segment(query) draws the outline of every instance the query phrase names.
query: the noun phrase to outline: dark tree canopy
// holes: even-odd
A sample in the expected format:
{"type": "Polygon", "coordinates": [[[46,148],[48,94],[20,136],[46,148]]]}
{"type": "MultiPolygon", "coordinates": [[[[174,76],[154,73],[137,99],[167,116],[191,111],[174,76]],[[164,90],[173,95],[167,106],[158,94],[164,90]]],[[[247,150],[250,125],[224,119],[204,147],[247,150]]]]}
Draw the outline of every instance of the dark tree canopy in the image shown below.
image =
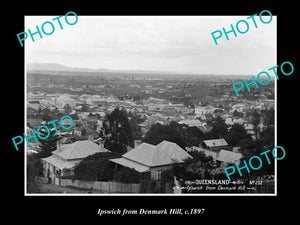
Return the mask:
{"type": "Polygon", "coordinates": [[[171,122],[170,124],[166,125],[162,125],[158,123],[155,124],[151,126],[149,130],[146,134],[143,140],[145,142],[151,144],[156,145],[163,141],[168,141],[173,142],[184,148],[186,144],[184,139],[180,131],[178,126],[179,124],[171,122]]]}
{"type": "Polygon", "coordinates": [[[97,153],[87,157],[80,162],[75,168],[74,171],[76,180],[77,179],[87,180],[102,181],[108,181],[112,180],[113,176],[113,172],[114,166],[112,163],[110,163],[109,159],[121,157],[121,155],[117,153],[104,153],[100,152],[102,153],[97,153]]]}
{"type": "Polygon", "coordinates": [[[63,110],[64,108],[64,113],[67,115],[72,112],[72,109],[69,104],[65,104],[67,105],[64,105],[63,110]]]}
{"type": "Polygon", "coordinates": [[[126,110],[124,109],[115,108],[110,114],[107,114],[103,124],[104,132],[104,134],[106,138],[105,142],[104,147],[114,152],[125,153],[127,150],[127,146],[133,147],[134,145],[133,137],[128,119],[128,116],[126,110]]]}
{"type": "Polygon", "coordinates": [[[142,138],[142,134],[141,127],[138,125],[146,120],[146,118],[145,117],[141,117],[141,116],[135,113],[129,112],[128,114],[130,127],[132,132],[133,139],[138,140],[140,140],[142,138]]]}
{"type": "Polygon", "coordinates": [[[133,169],[127,167],[123,167],[114,172],[113,179],[113,180],[118,182],[127,183],[139,183],[140,181],[140,173],[133,169]]]}
{"type": "Polygon", "coordinates": [[[189,147],[194,146],[198,146],[203,139],[204,139],[204,135],[202,131],[196,127],[189,127],[186,125],[179,124],[173,121],[168,124],[164,125],[157,123],[151,126],[151,127],[145,136],[143,140],[144,142],[155,145],[159,144],[160,142],[165,140],[168,141],[173,142],[177,144],[184,149],[187,145],[189,147]]]}
{"type": "Polygon", "coordinates": [[[242,139],[247,139],[251,140],[251,135],[247,134],[247,132],[243,125],[238,124],[234,124],[229,130],[229,131],[226,137],[226,141],[227,141],[229,145],[236,146],[237,146],[242,139]]]}
{"type": "MultiPolygon", "coordinates": [[[[57,145],[57,141],[58,141],[63,137],[58,136],[55,130],[56,129],[52,129],[51,131],[50,129],[50,133],[49,137],[43,140],[41,138],[39,141],[39,147],[40,149],[38,153],[37,154],[38,157],[43,158],[50,156],[55,149],[56,151],[57,145]]],[[[43,131],[43,129],[40,129],[40,136],[42,136],[46,137],[47,133],[47,131],[43,131]]]]}
{"type": "Polygon", "coordinates": [[[253,125],[253,131],[254,129],[256,139],[258,139],[259,129],[259,124],[261,120],[261,116],[259,112],[257,110],[253,110],[255,111],[251,112],[250,116],[251,118],[251,122],[253,125]]]}
{"type": "Polygon", "coordinates": [[[175,176],[179,179],[189,180],[193,180],[207,178],[211,178],[209,173],[208,170],[213,168],[213,160],[211,156],[206,156],[204,153],[196,151],[189,152],[189,153],[193,158],[186,159],[183,163],[177,164],[173,164],[171,168],[167,170],[162,173],[162,178],[169,181],[173,180],[174,176],[175,176]]]}
{"type": "Polygon", "coordinates": [[[75,167],[74,171],[75,175],[74,178],[83,180],[102,181],[111,181],[113,180],[118,182],[127,183],[140,183],[140,173],[133,169],[125,167],[115,168],[115,166],[109,159],[122,157],[120,153],[108,152],[106,153],[97,153],[87,157],[83,160],[75,167]]]}
{"type": "Polygon", "coordinates": [[[211,123],[212,127],[212,129],[209,134],[211,139],[224,138],[228,133],[228,127],[226,123],[225,124],[225,120],[220,117],[217,117],[213,119],[211,123]]]}
{"type": "Polygon", "coordinates": [[[39,193],[40,191],[37,185],[36,184],[35,178],[37,177],[41,177],[44,175],[43,172],[43,165],[40,158],[36,157],[37,156],[33,154],[29,154],[28,156],[27,154],[27,169],[26,167],[27,173],[27,192],[30,193],[39,193]]]}

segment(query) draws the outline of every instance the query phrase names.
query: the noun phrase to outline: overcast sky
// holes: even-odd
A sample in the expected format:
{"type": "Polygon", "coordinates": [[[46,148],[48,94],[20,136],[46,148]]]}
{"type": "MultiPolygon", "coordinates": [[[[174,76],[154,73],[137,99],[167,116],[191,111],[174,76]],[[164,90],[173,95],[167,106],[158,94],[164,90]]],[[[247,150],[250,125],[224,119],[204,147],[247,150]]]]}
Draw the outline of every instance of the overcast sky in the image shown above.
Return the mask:
{"type": "MultiPolygon", "coordinates": [[[[54,33],[48,36],[44,35],[42,40],[35,34],[36,41],[32,42],[29,36],[25,43],[25,51],[26,63],[58,63],[68,66],[77,67],[135,70],[152,70],[186,72],[205,74],[244,75],[255,75],[259,72],[276,65],[276,16],[273,16],[272,22],[268,24],[263,24],[256,18],[258,29],[254,28],[252,21],[246,19],[249,15],[243,16],[78,16],[78,22],[72,26],[66,24],[63,16],[61,20],[64,30],[60,29],[58,24],[54,20],[55,29],[54,33]],[[216,46],[210,33],[216,30],[229,29],[231,24],[235,25],[241,19],[249,21],[249,31],[244,34],[237,33],[237,37],[229,33],[230,40],[226,40],[225,36],[219,40],[216,46]]],[[[25,16],[25,31],[29,30],[36,31],[35,25],[41,26],[45,21],[49,21],[58,16],[25,16]]],[[[49,23],[45,28],[50,29],[49,23]]]]}

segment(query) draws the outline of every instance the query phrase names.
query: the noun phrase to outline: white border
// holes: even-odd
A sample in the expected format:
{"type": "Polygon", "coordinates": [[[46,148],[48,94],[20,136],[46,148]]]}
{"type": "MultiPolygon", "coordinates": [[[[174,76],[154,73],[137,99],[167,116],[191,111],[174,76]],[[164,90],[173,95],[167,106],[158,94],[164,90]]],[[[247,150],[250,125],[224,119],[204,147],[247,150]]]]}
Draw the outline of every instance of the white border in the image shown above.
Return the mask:
{"type": "MultiPolygon", "coordinates": [[[[36,194],[32,193],[27,193],[27,173],[26,175],[27,167],[27,146],[24,142],[24,196],[183,196],[181,197],[190,196],[277,196],[277,178],[278,180],[277,173],[277,160],[274,160],[275,162],[274,170],[275,168],[274,187],[274,193],[257,193],[251,194],[245,193],[247,194],[236,193],[238,194],[230,193],[226,193],[222,194],[218,193],[209,193],[189,194],[185,193],[181,194],[158,193],[156,194],[140,193],[132,194],[128,193],[124,194],[119,193],[119,194],[114,193],[108,194],[98,194],[88,193],[84,194],[80,193],[68,194],[60,193],[62,194],[56,193],[40,193],[36,194]]],[[[24,119],[24,133],[26,133],[27,115],[27,109],[26,105],[27,99],[27,67],[26,58],[27,60],[26,51],[26,45],[24,42],[24,86],[25,93],[24,96],[24,106],[25,110],[24,119]]],[[[274,136],[275,142],[275,146],[277,146],[277,79],[274,78],[275,85],[275,138],[274,136]]],[[[276,65],[278,65],[277,60],[277,27],[278,23],[277,18],[279,17],[272,15],[276,18],[275,31],[275,60],[276,65]]],[[[25,27],[25,21],[26,17],[24,14],[24,29],[25,27]]],[[[200,14],[196,17],[202,17],[200,14]]],[[[188,16],[187,14],[183,16],[188,16]]],[[[277,148],[276,151],[277,154],[277,148]]]]}

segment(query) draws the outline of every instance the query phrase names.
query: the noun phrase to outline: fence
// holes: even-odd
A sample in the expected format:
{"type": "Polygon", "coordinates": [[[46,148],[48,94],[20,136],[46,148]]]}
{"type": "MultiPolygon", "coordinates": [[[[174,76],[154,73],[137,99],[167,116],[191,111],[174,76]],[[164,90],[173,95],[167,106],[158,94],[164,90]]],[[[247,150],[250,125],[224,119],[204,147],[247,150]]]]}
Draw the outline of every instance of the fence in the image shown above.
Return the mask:
{"type": "Polygon", "coordinates": [[[90,181],[80,180],[64,179],[60,179],[59,185],[62,186],[67,186],[74,187],[91,190],[91,189],[96,190],[98,190],[109,193],[139,193],[140,191],[140,184],[130,183],[121,183],[113,181],[104,182],[102,181],[90,181]]]}

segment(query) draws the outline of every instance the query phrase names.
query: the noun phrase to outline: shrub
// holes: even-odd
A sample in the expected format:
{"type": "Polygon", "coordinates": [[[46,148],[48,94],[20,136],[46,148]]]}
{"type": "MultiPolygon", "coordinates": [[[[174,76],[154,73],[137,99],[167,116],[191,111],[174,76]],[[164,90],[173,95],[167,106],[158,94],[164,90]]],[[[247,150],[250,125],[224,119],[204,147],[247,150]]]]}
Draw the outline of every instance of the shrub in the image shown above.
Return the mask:
{"type": "Polygon", "coordinates": [[[158,192],[157,182],[155,180],[147,179],[143,179],[142,181],[141,179],[140,188],[140,192],[143,193],[158,193],[159,191],[158,192]]]}
{"type": "Polygon", "coordinates": [[[75,167],[74,171],[75,175],[74,177],[77,179],[85,180],[102,181],[109,181],[113,179],[114,167],[110,162],[109,159],[113,158],[120,157],[120,155],[115,153],[111,153],[107,152],[109,153],[97,153],[93,155],[89,156],[83,160],[75,167]]]}
{"type": "Polygon", "coordinates": [[[124,167],[115,171],[115,172],[113,176],[113,180],[118,181],[116,182],[129,183],[139,183],[140,181],[140,173],[135,170],[130,168],[124,167]]]}
{"type": "Polygon", "coordinates": [[[40,191],[37,184],[35,182],[35,178],[41,176],[43,176],[43,165],[40,158],[33,154],[31,154],[27,156],[27,192],[30,193],[39,193],[40,191]]]}

